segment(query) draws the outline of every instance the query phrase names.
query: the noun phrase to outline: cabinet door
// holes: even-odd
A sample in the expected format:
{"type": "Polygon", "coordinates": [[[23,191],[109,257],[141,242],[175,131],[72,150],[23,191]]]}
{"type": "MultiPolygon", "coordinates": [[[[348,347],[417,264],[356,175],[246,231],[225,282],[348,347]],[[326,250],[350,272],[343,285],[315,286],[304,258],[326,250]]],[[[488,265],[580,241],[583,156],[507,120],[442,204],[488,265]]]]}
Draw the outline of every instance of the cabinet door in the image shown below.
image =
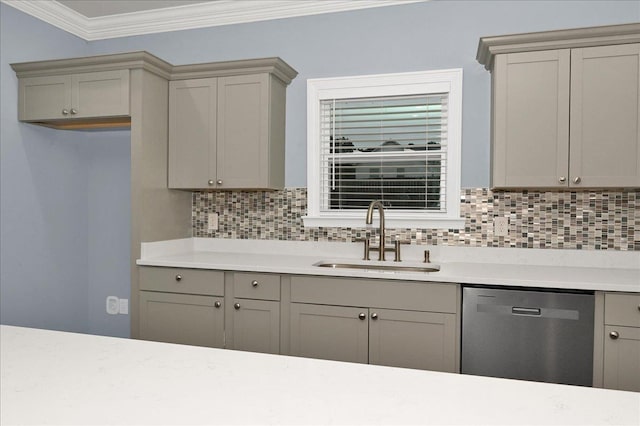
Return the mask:
{"type": "Polygon", "coordinates": [[[292,355],[297,356],[363,363],[368,363],[368,310],[361,308],[291,303],[290,346],[292,355]]]}
{"type": "Polygon", "coordinates": [[[73,109],[71,117],[76,118],[102,117],[117,116],[129,116],[129,70],[118,70],[116,71],[94,72],[90,73],[74,74],[72,77],[72,100],[71,105],[73,109]]]}
{"type": "Polygon", "coordinates": [[[67,75],[61,76],[53,76],[20,78],[19,83],[19,120],[24,121],[56,119],[61,119],[69,117],[71,106],[71,77],[67,75]]]}
{"type": "Polygon", "coordinates": [[[492,187],[500,188],[519,187],[566,187],[568,182],[569,124],[569,88],[570,54],[568,49],[496,55],[493,76],[493,104],[492,187]]]}
{"type": "Polygon", "coordinates": [[[220,348],[224,347],[224,313],[222,307],[222,297],[217,297],[140,291],[140,338],[147,340],[220,348]]]}
{"type": "Polygon", "coordinates": [[[215,187],[216,175],[216,134],[217,112],[217,78],[211,78],[178,81],[171,81],[169,88],[169,188],[193,189],[215,187]]]}
{"type": "Polygon", "coordinates": [[[248,299],[235,299],[234,304],[232,339],[231,349],[278,354],[280,346],[280,302],[248,299]]]}
{"type": "Polygon", "coordinates": [[[640,328],[615,326],[605,326],[604,361],[604,368],[603,387],[605,388],[640,392],[640,328]],[[618,338],[612,338],[612,333],[617,333],[618,338]]]}
{"type": "Polygon", "coordinates": [[[369,344],[369,360],[371,364],[450,372],[456,372],[455,363],[456,336],[455,329],[455,314],[449,314],[379,309],[371,308],[371,314],[369,344]]]}
{"type": "Polygon", "coordinates": [[[267,188],[269,183],[269,82],[267,74],[236,76],[218,78],[218,94],[217,165],[218,179],[222,181],[221,188],[267,188]]]}
{"type": "Polygon", "coordinates": [[[571,105],[570,170],[571,186],[580,187],[640,187],[640,44],[627,44],[573,49],[571,53],[571,105]]]}

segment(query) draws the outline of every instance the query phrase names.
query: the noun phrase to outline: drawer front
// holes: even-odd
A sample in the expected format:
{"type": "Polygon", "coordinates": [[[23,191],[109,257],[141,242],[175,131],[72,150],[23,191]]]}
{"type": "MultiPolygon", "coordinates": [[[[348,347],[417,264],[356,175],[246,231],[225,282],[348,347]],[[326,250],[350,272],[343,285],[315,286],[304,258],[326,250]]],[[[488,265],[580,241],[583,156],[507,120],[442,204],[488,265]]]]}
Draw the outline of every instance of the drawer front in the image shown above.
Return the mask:
{"type": "Polygon", "coordinates": [[[457,298],[457,284],[370,279],[322,277],[310,276],[292,276],[291,281],[291,302],[324,304],[333,305],[370,307],[450,313],[458,313],[457,298]]]}
{"type": "Polygon", "coordinates": [[[222,296],[224,295],[224,272],[220,271],[196,269],[156,267],[139,267],[140,286],[140,290],[177,293],[222,296]]]}
{"type": "Polygon", "coordinates": [[[634,327],[640,327],[640,294],[610,293],[605,293],[605,324],[629,326],[634,327]]]}
{"type": "Polygon", "coordinates": [[[258,299],[280,301],[280,275],[276,274],[250,273],[234,273],[234,296],[238,298],[258,299]]]}

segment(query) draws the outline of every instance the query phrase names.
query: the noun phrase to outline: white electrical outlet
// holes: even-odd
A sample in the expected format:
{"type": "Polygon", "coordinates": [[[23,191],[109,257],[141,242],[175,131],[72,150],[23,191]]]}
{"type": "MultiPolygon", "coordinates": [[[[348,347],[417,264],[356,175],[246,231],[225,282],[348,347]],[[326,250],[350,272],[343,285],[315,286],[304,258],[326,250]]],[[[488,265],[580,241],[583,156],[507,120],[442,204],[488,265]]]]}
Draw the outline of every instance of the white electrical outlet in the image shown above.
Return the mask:
{"type": "Polygon", "coordinates": [[[497,236],[507,236],[509,231],[508,229],[509,221],[507,217],[495,217],[494,220],[494,235],[497,236]]]}
{"type": "Polygon", "coordinates": [[[218,214],[216,213],[209,213],[208,216],[208,230],[211,231],[217,231],[218,229],[218,214]]]}
{"type": "Polygon", "coordinates": [[[122,314],[127,315],[128,313],[128,299],[119,299],[119,314],[122,314]]]}
{"type": "Polygon", "coordinates": [[[111,315],[117,315],[119,311],[120,307],[119,300],[116,296],[108,296],[106,300],[106,312],[111,315]]]}

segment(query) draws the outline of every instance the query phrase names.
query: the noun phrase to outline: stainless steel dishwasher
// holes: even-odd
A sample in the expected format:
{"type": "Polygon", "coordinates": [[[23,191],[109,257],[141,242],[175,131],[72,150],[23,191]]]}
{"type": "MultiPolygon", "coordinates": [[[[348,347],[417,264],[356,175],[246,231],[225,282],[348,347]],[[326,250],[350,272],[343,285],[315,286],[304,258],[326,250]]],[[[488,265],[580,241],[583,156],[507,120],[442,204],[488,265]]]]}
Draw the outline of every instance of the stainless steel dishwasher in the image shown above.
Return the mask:
{"type": "Polygon", "coordinates": [[[587,292],[575,292],[535,291],[512,288],[463,287],[461,372],[468,374],[587,386],[593,386],[594,295],[587,292]]]}

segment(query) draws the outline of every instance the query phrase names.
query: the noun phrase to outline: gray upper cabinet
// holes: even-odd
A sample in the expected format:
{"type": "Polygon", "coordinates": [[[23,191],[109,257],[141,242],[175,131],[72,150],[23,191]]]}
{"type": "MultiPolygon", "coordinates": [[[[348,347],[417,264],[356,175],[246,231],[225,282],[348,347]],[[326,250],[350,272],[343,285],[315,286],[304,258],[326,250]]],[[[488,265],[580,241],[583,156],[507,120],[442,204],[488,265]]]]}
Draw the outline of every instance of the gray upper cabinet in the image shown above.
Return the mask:
{"type": "Polygon", "coordinates": [[[640,187],[640,24],[628,24],[616,26],[481,38],[477,59],[492,72],[492,125],[491,188],[576,188],[640,187]]]}
{"type": "Polygon", "coordinates": [[[217,175],[216,167],[217,149],[216,139],[217,105],[217,78],[211,78],[202,79],[171,81],[169,87],[169,188],[197,188],[202,186],[217,175]]]}
{"type": "Polygon", "coordinates": [[[568,50],[515,53],[496,56],[493,74],[493,132],[492,187],[524,187],[545,186],[550,187],[567,185],[569,146],[569,75],[570,67],[568,50]]]}
{"type": "Polygon", "coordinates": [[[640,187],[640,44],[619,45],[571,49],[570,154],[570,185],[578,187],[640,187]]]}
{"type": "Polygon", "coordinates": [[[170,85],[169,187],[177,189],[279,189],[284,187],[284,167],[286,86],[297,73],[278,58],[264,61],[274,70],[267,72],[265,66],[257,67],[261,62],[243,61],[184,67],[177,67],[170,85]],[[186,78],[194,75],[198,78],[186,78]]]}
{"type": "Polygon", "coordinates": [[[129,69],[123,70],[92,72],[64,75],[41,76],[21,78],[19,82],[19,121],[66,120],[108,117],[128,116],[130,112],[129,103],[129,69]]]}

